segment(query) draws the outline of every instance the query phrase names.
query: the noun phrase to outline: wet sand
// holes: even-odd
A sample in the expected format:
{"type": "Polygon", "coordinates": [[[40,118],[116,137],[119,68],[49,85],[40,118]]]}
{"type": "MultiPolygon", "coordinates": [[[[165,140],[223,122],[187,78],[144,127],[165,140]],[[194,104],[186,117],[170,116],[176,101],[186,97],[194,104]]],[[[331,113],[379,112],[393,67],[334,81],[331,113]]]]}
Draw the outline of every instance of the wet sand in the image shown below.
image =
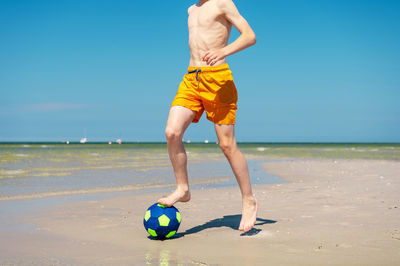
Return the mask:
{"type": "Polygon", "coordinates": [[[182,221],[178,235],[173,239],[162,241],[149,239],[142,222],[145,209],[160,197],[161,193],[116,197],[108,199],[63,204],[8,221],[8,227],[0,226],[0,264],[35,265],[66,265],[70,264],[91,265],[319,265],[400,265],[400,162],[368,160],[295,159],[297,160],[268,162],[264,164],[267,172],[285,179],[288,183],[253,186],[260,205],[256,227],[246,235],[236,230],[240,220],[241,202],[239,188],[223,188],[192,191],[192,200],[187,203],[179,203],[175,205],[181,211],[182,221]]]}

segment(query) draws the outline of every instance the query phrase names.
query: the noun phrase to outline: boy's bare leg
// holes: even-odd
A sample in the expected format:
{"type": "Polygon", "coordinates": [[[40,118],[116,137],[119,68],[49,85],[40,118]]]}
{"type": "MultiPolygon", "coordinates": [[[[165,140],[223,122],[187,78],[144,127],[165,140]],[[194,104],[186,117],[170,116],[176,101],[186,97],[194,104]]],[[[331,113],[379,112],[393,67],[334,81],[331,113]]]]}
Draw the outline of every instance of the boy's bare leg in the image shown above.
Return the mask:
{"type": "Polygon", "coordinates": [[[222,150],[229,162],[239,185],[242,196],[242,216],[241,221],[239,226],[239,230],[244,231],[249,231],[254,225],[256,221],[257,215],[258,204],[252,192],[248,168],[246,160],[242,153],[239,150],[237,146],[236,141],[234,134],[234,125],[223,125],[215,124],[215,129],[219,140],[220,146],[222,150]]]}
{"type": "Polygon", "coordinates": [[[178,201],[185,202],[190,201],[190,197],[187,168],[187,157],[182,140],[183,134],[192,121],[195,116],[195,112],[187,108],[180,106],[173,106],[170,111],[165,132],[167,140],[169,156],[173,167],[177,185],[176,190],[166,197],[159,198],[158,202],[167,206],[171,206],[178,201]]]}

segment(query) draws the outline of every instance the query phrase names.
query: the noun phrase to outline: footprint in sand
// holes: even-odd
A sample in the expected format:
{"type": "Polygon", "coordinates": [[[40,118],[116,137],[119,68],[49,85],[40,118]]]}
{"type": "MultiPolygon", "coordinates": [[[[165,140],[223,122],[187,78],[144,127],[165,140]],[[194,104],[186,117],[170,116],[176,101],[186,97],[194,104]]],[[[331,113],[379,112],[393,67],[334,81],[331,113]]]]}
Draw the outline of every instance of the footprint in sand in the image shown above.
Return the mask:
{"type": "Polygon", "coordinates": [[[337,244],[336,247],[345,248],[351,248],[352,246],[352,245],[344,243],[340,243],[342,244],[337,244]]]}
{"type": "Polygon", "coordinates": [[[400,240],[400,231],[398,230],[393,230],[395,231],[391,232],[391,235],[392,239],[399,240],[400,240]]]}

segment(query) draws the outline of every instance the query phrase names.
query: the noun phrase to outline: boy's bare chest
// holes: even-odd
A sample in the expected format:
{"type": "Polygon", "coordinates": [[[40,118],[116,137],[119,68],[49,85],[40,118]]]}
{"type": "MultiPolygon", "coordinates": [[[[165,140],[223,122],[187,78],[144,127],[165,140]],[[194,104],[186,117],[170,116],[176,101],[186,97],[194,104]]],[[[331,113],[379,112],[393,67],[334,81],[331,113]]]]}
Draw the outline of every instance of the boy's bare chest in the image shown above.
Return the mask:
{"type": "Polygon", "coordinates": [[[204,5],[200,7],[193,7],[189,14],[188,20],[188,24],[189,28],[199,27],[204,28],[213,28],[219,25],[216,25],[221,23],[216,23],[217,21],[222,22],[220,21],[224,20],[216,7],[212,5],[204,5]]]}

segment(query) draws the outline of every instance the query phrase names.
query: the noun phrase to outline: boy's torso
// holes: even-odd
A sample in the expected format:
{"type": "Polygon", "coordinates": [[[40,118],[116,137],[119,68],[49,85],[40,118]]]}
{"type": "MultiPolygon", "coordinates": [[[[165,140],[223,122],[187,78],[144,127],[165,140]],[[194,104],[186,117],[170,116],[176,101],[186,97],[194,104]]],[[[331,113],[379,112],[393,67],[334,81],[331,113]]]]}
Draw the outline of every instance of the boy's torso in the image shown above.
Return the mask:
{"type": "MultiPolygon", "coordinates": [[[[189,39],[189,45],[191,56],[189,66],[207,66],[206,62],[202,61],[202,58],[205,52],[209,50],[218,49],[225,47],[228,41],[232,25],[223,15],[218,5],[218,0],[209,0],[200,5],[196,4],[191,6],[188,11],[189,15],[188,19],[189,39]]],[[[225,58],[215,63],[215,65],[221,65],[226,63],[225,58]]]]}

